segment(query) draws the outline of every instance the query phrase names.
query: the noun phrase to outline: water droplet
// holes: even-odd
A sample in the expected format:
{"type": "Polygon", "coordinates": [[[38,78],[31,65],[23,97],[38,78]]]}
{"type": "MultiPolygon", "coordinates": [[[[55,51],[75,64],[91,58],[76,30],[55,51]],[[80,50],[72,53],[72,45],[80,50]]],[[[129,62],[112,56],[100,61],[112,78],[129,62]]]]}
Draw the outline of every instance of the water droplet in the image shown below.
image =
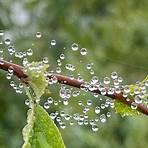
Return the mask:
{"type": "Polygon", "coordinates": [[[91,84],[96,84],[98,81],[98,77],[97,76],[93,76],[91,80],[91,84]]]}
{"type": "Polygon", "coordinates": [[[87,49],[86,48],[82,48],[80,51],[81,55],[86,55],[87,53],[87,49]]]}
{"type": "Polygon", "coordinates": [[[53,98],[51,97],[49,97],[47,101],[50,105],[51,104],[53,103],[53,98]]]}
{"type": "Polygon", "coordinates": [[[57,116],[56,121],[60,123],[61,122],[61,118],[59,116],[58,118],[57,116]]]}
{"type": "Polygon", "coordinates": [[[110,78],[109,77],[105,77],[103,80],[104,84],[108,84],[106,85],[110,84],[110,78]]]}
{"type": "Polygon", "coordinates": [[[19,83],[19,88],[23,88],[23,84],[21,83],[19,83]]]}
{"type": "Polygon", "coordinates": [[[61,60],[65,59],[65,55],[64,54],[60,54],[60,59],[63,59],[61,60]]]}
{"type": "Polygon", "coordinates": [[[103,124],[104,123],[106,122],[106,118],[105,114],[101,114],[103,115],[100,115],[100,120],[103,124]]]}
{"type": "Polygon", "coordinates": [[[54,103],[55,107],[56,106],[58,105],[58,101],[55,100],[54,103]]]}
{"type": "Polygon", "coordinates": [[[41,38],[42,36],[41,32],[37,32],[36,35],[37,38],[41,38]]]}
{"type": "Polygon", "coordinates": [[[73,97],[77,97],[80,93],[79,91],[73,91],[72,95],[73,97]]]}
{"type": "Polygon", "coordinates": [[[65,68],[71,71],[75,71],[75,66],[71,64],[67,64],[66,63],[65,68]]]}
{"type": "Polygon", "coordinates": [[[11,42],[10,39],[6,38],[8,39],[5,39],[5,43],[6,45],[10,45],[11,42]]]}
{"type": "Polygon", "coordinates": [[[49,109],[50,105],[49,106],[49,102],[45,102],[44,104],[44,108],[47,109],[49,109]]]}
{"type": "Polygon", "coordinates": [[[72,121],[70,121],[70,125],[74,125],[74,122],[72,121]]]}
{"type": "Polygon", "coordinates": [[[106,95],[106,93],[107,93],[105,88],[102,88],[100,91],[101,95],[106,95]]]}
{"type": "Polygon", "coordinates": [[[99,131],[98,130],[98,126],[95,124],[93,125],[92,126],[92,130],[95,132],[99,131]]]}
{"type": "Polygon", "coordinates": [[[74,43],[73,42],[72,46],[71,46],[73,51],[77,51],[78,49],[78,44],[74,43]]]}
{"type": "Polygon", "coordinates": [[[123,78],[122,77],[118,77],[118,82],[121,83],[123,82],[123,78]]]}
{"type": "Polygon", "coordinates": [[[63,123],[60,123],[60,127],[61,129],[65,129],[66,127],[65,123],[61,122],[63,123]]]}
{"type": "Polygon", "coordinates": [[[0,53],[3,53],[3,49],[1,47],[0,49],[0,53]]]}
{"type": "Polygon", "coordinates": [[[3,36],[4,35],[4,31],[2,30],[0,30],[0,36],[3,36]]]}
{"type": "Polygon", "coordinates": [[[110,87],[108,90],[108,94],[112,95],[113,93],[114,95],[114,88],[110,87]]]}
{"type": "Polygon", "coordinates": [[[95,113],[98,114],[100,113],[100,107],[98,106],[96,107],[95,108],[95,113]]]}
{"type": "Polygon", "coordinates": [[[118,76],[117,72],[112,72],[111,75],[112,80],[113,79],[117,79],[118,77],[118,76]]]}
{"type": "Polygon", "coordinates": [[[56,40],[51,40],[51,45],[54,46],[56,45],[56,40]]]}
{"type": "Polygon", "coordinates": [[[141,100],[140,96],[135,96],[135,99],[134,99],[137,104],[143,103],[142,102],[142,98],[141,100]]]}
{"type": "Polygon", "coordinates": [[[53,121],[56,117],[56,114],[55,113],[51,113],[50,116],[53,121]]]}
{"type": "Polygon", "coordinates": [[[92,100],[88,100],[87,103],[88,106],[91,106],[92,104],[92,100]]]}
{"type": "Polygon", "coordinates": [[[70,115],[67,114],[64,116],[65,120],[70,120],[71,116],[70,118],[70,115]]]}
{"type": "Polygon", "coordinates": [[[80,99],[78,102],[79,107],[80,106],[82,105],[82,101],[80,99]]]}
{"type": "Polygon", "coordinates": [[[43,59],[43,63],[46,64],[48,64],[48,57],[44,57],[43,59]]]}
{"type": "Polygon", "coordinates": [[[137,109],[137,103],[136,102],[132,102],[131,104],[131,108],[134,110],[137,109]]]}
{"type": "Polygon", "coordinates": [[[94,70],[91,69],[90,72],[91,76],[92,75],[94,74],[94,70]]]}
{"type": "Polygon", "coordinates": [[[127,84],[125,87],[124,85],[124,91],[127,95],[130,91],[130,88],[127,84]]]}
{"type": "Polygon", "coordinates": [[[86,66],[86,70],[87,68],[88,70],[92,68],[92,65],[91,64],[87,64],[86,66]]]}
{"type": "Polygon", "coordinates": [[[30,100],[28,99],[25,100],[25,105],[29,106],[30,104],[30,100]]]}
{"type": "Polygon", "coordinates": [[[108,111],[106,115],[108,118],[111,117],[111,113],[109,112],[108,111]]]}
{"type": "Polygon", "coordinates": [[[113,83],[116,88],[119,86],[119,82],[118,79],[114,79],[113,83]]]}
{"type": "Polygon", "coordinates": [[[6,79],[10,80],[12,75],[9,73],[6,75],[6,79]]]}
{"type": "Polygon", "coordinates": [[[29,48],[26,53],[27,53],[28,56],[32,56],[33,54],[33,50],[30,48],[29,48]]]}
{"type": "Polygon", "coordinates": [[[61,73],[61,68],[59,67],[57,67],[56,70],[57,73],[61,73]]]}
{"type": "Polygon", "coordinates": [[[134,89],[134,94],[136,94],[136,95],[140,93],[140,91],[138,87],[134,89]]]}
{"type": "Polygon", "coordinates": [[[61,117],[64,117],[65,116],[65,112],[63,111],[61,111],[60,114],[61,117]]]}
{"type": "Polygon", "coordinates": [[[15,53],[15,48],[13,46],[9,46],[8,49],[9,54],[11,55],[15,53]]]}
{"type": "Polygon", "coordinates": [[[64,105],[68,105],[68,100],[66,99],[64,99],[63,102],[64,105]]]}
{"type": "Polygon", "coordinates": [[[12,88],[15,84],[15,82],[14,81],[10,81],[10,86],[12,86],[12,88]]]}
{"type": "Polygon", "coordinates": [[[13,74],[14,69],[11,65],[8,69],[8,72],[11,74],[13,74]]]}
{"type": "Polygon", "coordinates": [[[121,89],[119,88],[115,88],[115,93],[119,94],[120,92],[121,94],[121,89]]]}

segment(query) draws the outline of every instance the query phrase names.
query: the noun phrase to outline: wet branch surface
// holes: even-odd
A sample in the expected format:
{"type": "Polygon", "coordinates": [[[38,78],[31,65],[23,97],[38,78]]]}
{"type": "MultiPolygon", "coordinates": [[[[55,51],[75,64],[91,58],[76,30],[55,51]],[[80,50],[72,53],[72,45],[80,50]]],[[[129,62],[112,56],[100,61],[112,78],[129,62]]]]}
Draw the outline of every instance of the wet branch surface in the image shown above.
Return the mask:
{"type": "MultiPolygon", "coordinates": [[[[15,75],[24,83],[28,83],[28,76],[24,73],[23,69],[24,68],[16,64],[8,62],[9,61],[1,60],[0,58],[0,69],[7,71],[9,70],[7,69],[11,66],[13,67],[13,71],[14,75],[15,75]]],[[[59,83],[64,84],[78,88],[80,88],[82,84],[84,84],[87,82],[81,81],[81,82],[76,79],[71,79],[70,77],[59,74],[55,74],[48,76],[50,78],[54,76],[56,77],[59,83]]],[[[127,100],[124,96],[123,98],[122,92],[119,94],[118,94],[114,92],[115,93],[111,95],[107,94],[104,96],[106,96],[113,99],[117,100],[129,106],[131,106],[132,102],[134,102],[134,100],[129,98],[128,102],[127,100]]],[[[140,103],[142,104],[137,104],[137,109],[135,109],[142,113],[146,115],[148,115],[148,109],[147,105],[140,103]]],[[[95,93],[97,93],[101,95],[101,93],[98,88],[97,90],[92,91],[95,93]]]]}

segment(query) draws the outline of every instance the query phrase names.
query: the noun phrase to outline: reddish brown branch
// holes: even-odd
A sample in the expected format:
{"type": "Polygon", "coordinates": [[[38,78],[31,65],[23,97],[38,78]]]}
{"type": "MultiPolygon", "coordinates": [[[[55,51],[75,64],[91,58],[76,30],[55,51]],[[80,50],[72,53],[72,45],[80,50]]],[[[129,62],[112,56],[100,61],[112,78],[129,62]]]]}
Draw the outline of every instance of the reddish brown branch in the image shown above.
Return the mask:
{"type": "MultiPolygon", "coordinates": [[[[3,60],[0,60],[0,69],[2,69],[6,71],[8,71],[8,69],[11,65],[12,66],[14,70],[14,74],[25,83],[27,83],[28,80],[27,79],[28,76],[24,73],[23,69],[24,68],[20,66],[3,60]]],[[[78,88],[80,88],[82,84],[86,83],[85,82],[81,82],[75,79],[71,79],[70,77],[62,75],[57,74],[53,74],[52,77],[53,75],[57,78],[59,83],[64,83],[64,84],[78,88]]],[[[122,93],[118,94],[114,93],[113,95],[106,94],[106,96],[119,101],[130,106],[131,106],[131,103],[135,101],[132,99],[131,98],[128,102],[127,99],[123,97],[122,93]]],[[[142,113],[146,115],[148,115],[148,107],[145,105],[141,103],[142,104],[137,104],[137,110],[142,113]]],[[[93,92],[100,94],[101,94],[99,90],[98,89],[93,92]]],[[[47,76],[50,77],[52,76],[47,76]]]]}

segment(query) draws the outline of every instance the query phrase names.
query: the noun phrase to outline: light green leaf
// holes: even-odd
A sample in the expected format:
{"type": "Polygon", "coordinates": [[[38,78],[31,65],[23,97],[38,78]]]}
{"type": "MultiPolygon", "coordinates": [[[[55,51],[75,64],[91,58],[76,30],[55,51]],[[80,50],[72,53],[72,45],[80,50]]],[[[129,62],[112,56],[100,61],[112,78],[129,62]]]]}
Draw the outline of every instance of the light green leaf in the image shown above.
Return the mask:
{"type": "Polygon", "coordinates": [[[39,105],[34,105],[33,108],[28,111],[28,116],[27,120],[28,124],[24,127],[23,131],[23,135],[25,143],[24,142],[23,148],[65,148],[63,141],[58,129],[52,120],[49,116],[47,112],[39,105]]]}
{"type": "Polygon", "coordinates": [[[116,113],[118,113],[122,116],[128,116],[139,115],[140,114],[139,111],[135,110],[134,110],[129,106],[125,104],[123,104],[123,103],[116,100],[115,103],[115,109],[116,113]]]}
{"type": "Polygon", "coordinates": [[[26,92],[27,96],[31,99],[38,99],[44,94],[45,90],[48,85],[48,83],[44,74],[47,70],[47,68],[50,66],[46,64],[44,64],[41,62],[32,62],[32,63],[26,66],[25,69],[26,73],[29,77],[28,76],[29,80],[29,85],[27,87],[28,87],[30,88],[26,88],[26,86],[25,87],[26,92]],[[30,91],[34,92],[34,93],[30,93],[30,91]],[[31,95],[33,94],[33,96],[31,95]]]}

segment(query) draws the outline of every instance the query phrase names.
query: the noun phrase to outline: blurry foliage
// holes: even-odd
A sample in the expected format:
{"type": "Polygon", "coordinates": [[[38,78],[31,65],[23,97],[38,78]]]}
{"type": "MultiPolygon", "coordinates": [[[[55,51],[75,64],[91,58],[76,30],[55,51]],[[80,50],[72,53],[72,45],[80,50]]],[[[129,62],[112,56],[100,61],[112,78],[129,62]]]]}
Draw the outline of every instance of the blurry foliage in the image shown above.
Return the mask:
{"type": "MultiPolygon", "coordinates": [[[[147,67],[148,63],[148,15],[148,0],[126,0],[122,1],[116,0],[87,0],[83,1],[77,0],[74,1],[70,0],[46,0],[42,1],[36,0],[27,0],[21,1],[17,0],[13,1],[9,0],[0,0],[0,29],[6,30],[6,36],[12,37],[13,42],[17,49],[24,50],[32,46],[35,52],[34,56],[34,60],[41,60],[44,56],[48,56],[50,60],[51,69],[56,66],[56,61],[60,53],[64,52],[68,58],[65,62],[75,63],[78,68],[78,72],[87,78],[91,77],[83,70],[85,66],[75,62],[79,60],[78,55],[71,53],[69,49],[72,42],[78,42],[80,47],[86,47],[90,54],[82,60],[86,63],[94,62],[96,75],[101,78],[104,76],[109,75],[111,71],[116,71],[127,80],[123,81],[128,84],[133,83],[137,80],[142,80],[147,75],[148,69],[147,67]],[[58,43],[54,49],[48,47],[51,39],[56,39],[58,43]],[[43,38],[39,39],[34,39],[36,31],[41,31],[43,34],[43,38]],[[31,44],[35,42],[35,46],[31,44]],[[67,47],[66,51],[63,47],[67,47]]],[[[83,147],[88,148],[108,148],[112,147],[117,148],[130,148],[135,147],[145,148],[148,144],[147,140],[148,136],[148,132],[147,125],[148,119],[144,116],[132,118],[122,118],[114,114],[105,125],[100,125],[100,132],[94,133],[86,128],[70,127],[62,131],[65,143],[67,147],[76,148],[76,147],[81,148],[83,147]]],[[[3,148],[9,147],[13,148],[20,147],[23,142],[21,134],[21,130],[25,124],[27,106],[26,108],[24,104],[25,95],[18,95],[10,88],[3,72],[0,72],[0,122],[0,147],[3,148]]],[[[55,98],[58,98],[55,86],[51,95],[55,98]]],[[[71,104],[75,103],[74,99],[71,104]]],[[[15,58],[12,60],[16,61],[15,58]]]]}

